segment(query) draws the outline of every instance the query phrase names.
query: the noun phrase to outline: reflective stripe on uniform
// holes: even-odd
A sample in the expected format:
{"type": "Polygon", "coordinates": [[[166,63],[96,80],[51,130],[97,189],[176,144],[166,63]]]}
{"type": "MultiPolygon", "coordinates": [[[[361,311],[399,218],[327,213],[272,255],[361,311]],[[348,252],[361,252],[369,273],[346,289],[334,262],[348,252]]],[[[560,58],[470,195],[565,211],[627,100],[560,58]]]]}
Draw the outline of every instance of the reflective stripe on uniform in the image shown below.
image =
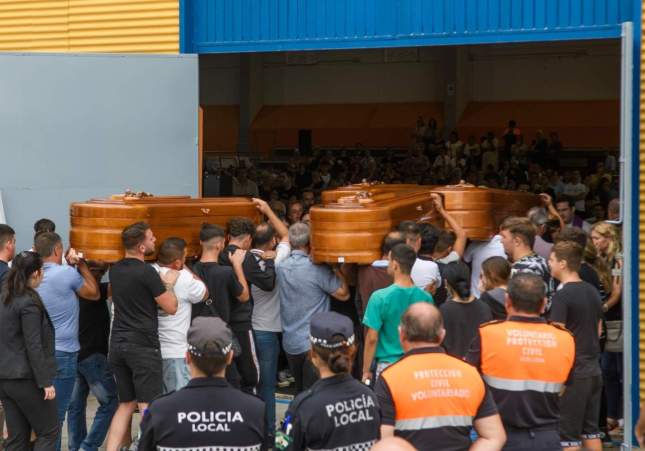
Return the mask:
{"type": "Polygon", "coordinates": [[[376,440],[372,440],[364,442],[351,444],[333,448],[319,449],[307,448],[307,451],[369,451],[373,446],[376,442],[376,440]]]}
{"type": "Polygon", "coordinates": [[[472,416],[462,416],[452,415],[450,416],[437,416],[416,418],[408,419],[396,420],[395,426],[395,430],[417,430],[438,428],[445,427],[466,427],[472,425],[472,416]]]}
{"type": "Polygon", "coordinates": [[[497,377],[484,374],[483,378],[488,385],[492,388],[511,391],[535,391],[543,393],[560,393],[565,384],[560,383],[550,382],[535,380],[520,380],[497,377]]]}
{"type": "Polygon", "coordinates": [[[157,446],[157,451],[261,451],[261,444],[256,445],[246,446],[199,446],[177,447],[169,447],[157,446]]]}

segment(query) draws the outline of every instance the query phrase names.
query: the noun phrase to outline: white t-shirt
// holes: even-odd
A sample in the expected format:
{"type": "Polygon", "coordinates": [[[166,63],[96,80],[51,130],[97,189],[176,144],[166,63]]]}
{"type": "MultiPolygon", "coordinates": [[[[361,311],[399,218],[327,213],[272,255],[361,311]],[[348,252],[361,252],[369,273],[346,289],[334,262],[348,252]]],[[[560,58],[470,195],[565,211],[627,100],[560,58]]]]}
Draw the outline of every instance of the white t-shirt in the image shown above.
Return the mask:
{"type": "MultiPolygon", "coordinates": [[[[206,290],[205,284],[200,280],[196,279],[191,272],[184,268],[180,272],[178,279],[174,287],[174,292],[178,302],[178,307],[175,315],[170,315],[160,310],[159,309],[158,326],[159,337],[162,359],[166,359],[183,358],[188,348],[187,337],[187,333],[190,326],[191,316],[192,304],[202,301],[206,290]]],[[[156,264],[151,265],[162,275],[169,271],[169,268],[161,267],[156,264]]]]}
{"type": "MultiPolygon", "coordinates": [[[[587,191],[587,186],[582,183],[575,184],[571,183],[568,183],[564,185],[563,195],[571,197],[576,197],[586,193],[587,191]]],[[[585,199],[575,201],[575,208],[577,211],[584,212],[585,210],[585,199]]]]}
{"type": "MultiPolygon", "coordinates": [[[[252,324],[253,330],[275,332],[282,332],[280,313],[280,303],[278,285],[278,279],[272,291],[264,291],[252,284],[251,291],[254,302],[252,316],[252,324]]],[[[280,242],[276,249],[276,255],[274,263],[277,268],[290,254],[291,250],[289,243],[285,242],[280,242]]],[[[255,249],[250,252],[260,256],[262,251],[255,249]]],[[[262,270],[264,271],[264,261],[260,259],[259,263],[262,270]]]]}
{"type": "Polygon", "coordinates": [[[453,250],[446,256],[436,261],[440,262],[438,263],[447,264],[457,262],[461,259],[460,255],[455,251],[453,250]]]}
{"type": "Polygon", "coordinates": [[[423,289],[429,284],[434,283],[435,287],[439,287],[441,283],[441,277],[438,266],[434,261],[421,259],[417,258],[411,270],[411,277],[414,283],[418,288],[423,289]]]}
{"type": "Polygon", "coordinates": [[[481,268],[484,261],[491,257],[497,256],[507,258],[501,241],[502,237],[500,235],[496,235],[489,241],[474,241],[469,244],[464,255],[464,261],[471,264],[471,292],[474,296],[479,297],[480,293],[478,286],[480,278],[481,268]]]}

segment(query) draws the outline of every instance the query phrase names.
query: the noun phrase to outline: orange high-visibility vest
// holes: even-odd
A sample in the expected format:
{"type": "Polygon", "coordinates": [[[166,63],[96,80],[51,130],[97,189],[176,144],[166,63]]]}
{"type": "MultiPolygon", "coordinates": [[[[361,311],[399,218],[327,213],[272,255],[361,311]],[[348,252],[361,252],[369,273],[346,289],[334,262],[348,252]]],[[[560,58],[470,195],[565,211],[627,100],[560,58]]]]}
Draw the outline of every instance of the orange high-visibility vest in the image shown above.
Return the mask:
{"type": "Polygon", "coordinates": [[[510,321],[493,322],[480,326],[481,350],[481,369],[482,375],[488,386],[495,389],[515,392],[532,391],[543,393],[560,393],[568,378],[575,359],[575,343],[572,334],[564,328],[543,322],[510,321]]]}
{"type": "Polygon", "coordinates": [[[406,431],[447,427],[458,427],[471,426],[485,395],[485,386],[476,368],[456,358],[441,352],[421,352],[406,355],[403,359],[384,370],[381,376],[389,387],[395,408],[395,431],[406,431]]]}

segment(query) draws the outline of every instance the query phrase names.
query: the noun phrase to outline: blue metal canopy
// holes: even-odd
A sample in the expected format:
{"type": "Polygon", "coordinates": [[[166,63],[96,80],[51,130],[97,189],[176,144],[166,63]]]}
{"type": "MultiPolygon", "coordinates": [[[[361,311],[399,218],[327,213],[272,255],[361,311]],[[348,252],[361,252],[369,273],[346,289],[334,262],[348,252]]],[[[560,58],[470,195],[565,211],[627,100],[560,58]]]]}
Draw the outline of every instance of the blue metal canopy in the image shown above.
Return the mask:
{"type": "Polygon", "coordinates": [[[471,44],[612,38],[620,37],[620,23],[634,20],[634,0],[180,0],[181,51],[185,53],[218,53],[313,50],[471,44]]]}

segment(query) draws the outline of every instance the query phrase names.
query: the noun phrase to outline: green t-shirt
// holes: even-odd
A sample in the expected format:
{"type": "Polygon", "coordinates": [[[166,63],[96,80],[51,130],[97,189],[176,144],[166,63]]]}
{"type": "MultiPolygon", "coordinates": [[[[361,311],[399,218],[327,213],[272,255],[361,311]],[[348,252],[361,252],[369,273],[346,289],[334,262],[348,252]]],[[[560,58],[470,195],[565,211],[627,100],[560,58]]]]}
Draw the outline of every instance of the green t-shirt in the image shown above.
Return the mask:
{"type": "Polygon", "coordinates": [[[399,360],[404,353],[399,340],[399,333],[398,329],[402,315],[409,306],[417,302],[425,302],[434,303],[431,294],[415,286],[408,288],[393,284],[386,288],[375,291],[370,297],[363,321],[364,325],[378,332],[378,341],[375,354],[376,361],[393,363],[399,360]]]}

